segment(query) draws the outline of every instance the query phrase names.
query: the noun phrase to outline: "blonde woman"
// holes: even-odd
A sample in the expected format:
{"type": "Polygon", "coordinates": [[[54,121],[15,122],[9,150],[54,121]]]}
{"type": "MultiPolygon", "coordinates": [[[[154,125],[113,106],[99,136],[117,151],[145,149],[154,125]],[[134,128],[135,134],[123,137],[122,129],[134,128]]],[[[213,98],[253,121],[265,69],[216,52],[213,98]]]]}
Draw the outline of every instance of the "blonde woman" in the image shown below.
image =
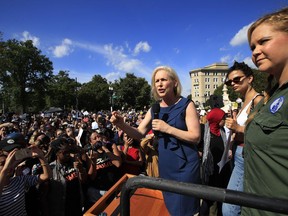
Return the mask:
{"type": "MultiPolygon", "coordinates": [[[[154,115],[154,111],[151,109],[147,112],[143,120],[137,128],[131,126],[124,122],[123,117],[116,112],[112,113],[111,122],[120,128],[131,137],[135,139],[141,140],[150,130],[157,131],[158,135],[159,167],[160,177],[166,179],[182,182],[193,183],[200,183],[199,170],[199,159],[196,145],[198,144],[201,135],[198,114],[193,102],[188,99],[181,96],[181,84],[177,74],[171,67],[165,66],[161,66],[154,69],[152,76],[152,93],[156,101],[159,101],[159,109],[158,118],[154,115]]],[[[172,215],[190,216],[199,212],[199,199],[192,197],[167,192],[163,192],[165,204],[171,216],[172,215]]]]}
{"type": "MultiPolygon", "coordinates": [[[[244,191],[266,197],[275,197],[288,199],[288,180],[287,176],[288,164],[288,117],[287,113],[288,109],[288,7],[278,11],[264,16],[251,25],[248,31],[248,38],[250,47],[252,51],[252,60],[259,70],[269,74],[269,84],[274,76],[277,84],[273,86],[269,85],[266,92],[265,97],[255,108],[255,110],[249,118],[245,128],[244,171],[244,191]]],[[[272,213],[256,209],[243,207],[241,215],[276,215],[272,213]]]]}

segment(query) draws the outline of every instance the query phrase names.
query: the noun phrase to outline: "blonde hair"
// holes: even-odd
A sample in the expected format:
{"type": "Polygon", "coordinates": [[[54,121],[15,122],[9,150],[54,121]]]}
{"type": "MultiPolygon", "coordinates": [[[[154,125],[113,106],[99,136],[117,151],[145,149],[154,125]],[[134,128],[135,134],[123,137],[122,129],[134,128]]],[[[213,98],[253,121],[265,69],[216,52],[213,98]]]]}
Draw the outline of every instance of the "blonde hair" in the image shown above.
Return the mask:
{"type": "Polygon", "coordinates": [[[266,24],[270,24],[275,30],[284,32],[288,33],[288,7],[286,7],[282,9],[272,13],[267,14],[260,18],[251,25],[248,30],[247,34],[249,43],[250,43],[251,39],[251,36],[254,30],[259,26],[264,23],[266,24]]]}
{"type": "MultiPolygon", "coordinates": [[[[274,29],[274,30],[288,33],[288,7],[283,8],[283,9],[267,14],[260,18],[251,25],[248,30],[247,34],[249,43],[251,42],[251,36],[253,32],[256,28],[262,24],[267,24],[271,25],[274,29]]],[[[276,86],[273,87],[272,82],[273,84],[274,76],[270,74],[268,77],[268,84],[265,90],[264,97],[264,104],[266,103],[275,90],[276,86]]],[[[258,110],[255,110],[249,117],[246,122],[246,126],[253,118],[257,114],[258,110]]]]}
{"type": "Polygon", "coordinates": [[[168,66],[160,66],[155,68],[152,75],[151,88],[151,93],[154,99],[157,101],[161,99],[159,96],[155,87],[155,77],[156,73],[160,70],[163,70],[167,72],[170,79],[175,82],[177,83],[177,87],[175,87],[174,92],[176,97],[180,97],[182,92],[182,86],[181,84],[178,76],[174,69],[168,66]]]}
{"type": "MultiPolygon", "coordinates": [[[[262,24],[269,24],[277,31],[285,32],[288,33],[288,7],[287,7],[275,12],[267,14],[260,18],[252,24],[248,30],[247,34],[249,43],[251,42],[251,36],[253,32],[256,28],[262,24]]],[[[274,78],[273,75],[269,75],[268,78],[268,84],[265,91],[266,92],[264,100],[264,102],[265,104],[268,100],[271,94],[272,85],[273,79],[274,78]]]]}

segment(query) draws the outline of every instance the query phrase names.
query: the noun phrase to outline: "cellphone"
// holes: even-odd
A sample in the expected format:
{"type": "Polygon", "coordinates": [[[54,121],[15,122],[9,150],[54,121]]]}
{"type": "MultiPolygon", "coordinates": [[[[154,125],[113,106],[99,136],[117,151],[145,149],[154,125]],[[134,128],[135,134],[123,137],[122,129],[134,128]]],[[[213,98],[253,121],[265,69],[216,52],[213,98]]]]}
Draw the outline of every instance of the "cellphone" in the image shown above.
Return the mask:
{"type": "Polygon", "coordinates": [[[23,160],[23,159],[32,157],[32,150],[28,148],[22,148],[24,149],[17,150],[15,154],[15,159],[18,160],[23,160]]]}
{"type": "Polygon", "coordinates": [[[26,168],[22,171],[23,176],[24,175],[28,175],[30,173],[30,169],[28,167],[26,168]]]}

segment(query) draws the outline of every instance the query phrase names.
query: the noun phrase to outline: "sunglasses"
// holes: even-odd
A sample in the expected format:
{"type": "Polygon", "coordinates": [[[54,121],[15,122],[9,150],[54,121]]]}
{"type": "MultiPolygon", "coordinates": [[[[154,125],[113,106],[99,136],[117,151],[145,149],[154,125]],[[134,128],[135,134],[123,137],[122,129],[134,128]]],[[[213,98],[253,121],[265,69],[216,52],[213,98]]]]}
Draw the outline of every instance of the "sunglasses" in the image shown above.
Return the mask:
{"type": "Polygon", "coordinates": [[[246,76],[237,76],[239,77],[235,77],[231,80],[226,81],[225,84],[228,86],[232,86],[232,82],[236,84],[240,83],[243,79],[242,78],[246,76]]]}

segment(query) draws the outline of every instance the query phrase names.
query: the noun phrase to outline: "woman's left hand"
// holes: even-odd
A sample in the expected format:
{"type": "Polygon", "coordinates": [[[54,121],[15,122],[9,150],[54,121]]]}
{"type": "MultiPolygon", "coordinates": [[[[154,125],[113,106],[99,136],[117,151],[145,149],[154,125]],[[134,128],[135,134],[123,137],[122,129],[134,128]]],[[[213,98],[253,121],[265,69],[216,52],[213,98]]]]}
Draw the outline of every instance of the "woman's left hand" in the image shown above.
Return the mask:
{"type": "Polygon", "coordinates": [[[172,127],[164,121],[160,119],[153,119],[152,124],[152,129],[155,131],[157,131],[165,133],[167,130],[168,132],[169,127],[172,127]]]}

